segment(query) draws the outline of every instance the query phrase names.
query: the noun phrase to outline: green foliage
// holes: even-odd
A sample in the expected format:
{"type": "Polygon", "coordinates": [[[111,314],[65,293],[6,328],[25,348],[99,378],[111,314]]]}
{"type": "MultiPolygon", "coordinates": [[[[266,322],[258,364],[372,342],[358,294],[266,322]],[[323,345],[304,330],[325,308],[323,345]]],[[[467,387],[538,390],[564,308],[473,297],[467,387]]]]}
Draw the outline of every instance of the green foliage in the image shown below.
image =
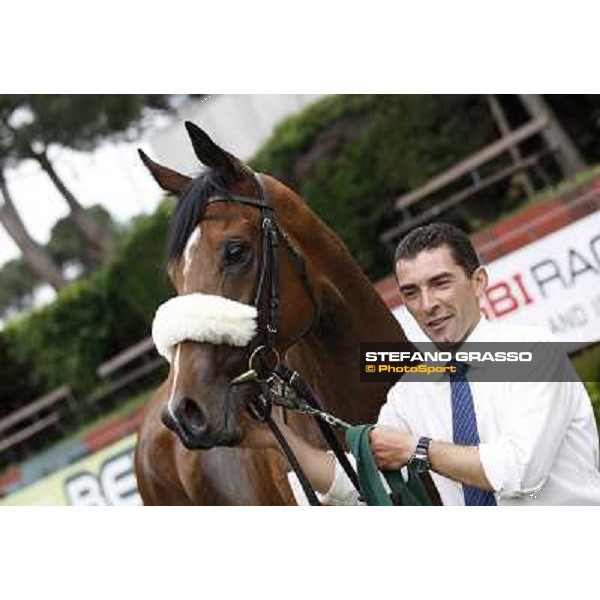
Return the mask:
{"type": "Polygon", "coordinates": [[[136,340],[144,325],[123,299],[112,291],[105,273],[68,286],[62,291],[56,301],[40,310],[34,312],[6,328],[5,334],[17,359],[34,367],[35,383],[51,389],[68,381],[77,390],[89,390],[95,383],[95,367],[110,356],[112,348],[136,340]]]}
{"type": "Polygon", "coordinates": [[[299,155],[309,151],[318,135],[324,131],[334,123],[346,119],[368,114],[377,96],[355,95],[353,96],[329,96],[309,107],[299,115],[287,119],[278,126],[273,137],[262,147],[251,161],[252,165],[259,170],[269,171],[281,178],[290,179],[292,169],[299,155]]]}
{"type": "Polygon", "coordinates": [[[584,383],[592,401],[592,404],[597,422],[600,428],[600,343],[586,349],[575,357],[572,362],[579,376],[584,383]]]}
{"type": "Polygon", "coordinates": [[[493,125],[483,102],[476,96],[360,96],[328,97],[280,125],[273,136],[251,161],[254,168],[271,173],[296,189],[307,202],[346,243],[354,256],[373,279],[385,275],[390,271],[390,257],[378,239],[386,229],[398,223],[399,217],[393,207],[393,201],[401,194],[423,183],[429,178],[495,138],[493,125]]]}
{"type": "Polygon", "coordinates": [[[138,219],[132,229],[124,238],[114,261],[88,278],[65,287],[53,303],[8,325],[3,334],[13,359],[30,367],[35,385],[48,390],[67,382],[79,393],[87,393],[97,384],[96,371],[99,365],[121,350],[149,334],[152,317],[157,306],[172,293],[164,271],[164,253],[168,216],[168,207],[166,202],[152,215],[138,219]]]}
{"type": "Polygon", "coordinates": [[[571,360],[578,374],[582,381],[600,383],[600,344],[595,345],[585,349],[571,360]]]}
{"type": "Polygon", "coordinates": [[[169,217],[172,205],[169,199],[160,205],[154,214],[137,219],[131,232],[124,237],[115,258],[107,267],[108,278],[116,293],[126,298],[138,316],[147,323],[150,323],[157,306],[174,293],[168,280],[165,268],[166,256],[165,252],[169,217]]]}
{"type": "Polygon", "coordinates": [[[10,351],[9,343],[4,333],[0,332],[0,364],[2,367],[0,371],[0,417],[14,410],[26,402],[38,396],[40,392],[41,387],[35,383],[31,366],[17,359],[10,351]]]}
{"type": "MultiPolygon", "coordinates": [[[[62,267],[69,263],[75,263],[81,266],[84,273],[90,271],[99,266],[94,253],[90,251],[89,243],[82,232],[75,224],[72,214],[70,214],[56,222],[51,231],[50,239],[46,247],[52,258],[62,267]]],[[[95,205],[85,209],[101,225],[103,230],[109,233],[114,237],[117,232],[117,227],[110,214],[103,206],[95,205]]]]}
{"type": "Polygon", "coordinates": [[[27,266],[21,258],[11,260],[3,264],[0,268],[0,315],[4,315],[11,310],[20,311],[31,306],[35,289],[39,282],[38,276],[27,266]]]}
{"type": "Polygon", "coordinates": [[[9,137],[9,142],[13,156],[20,158],[28,158],[31,145],[36,150],[55,144],[77,150],[92,151],[103,139],[117,134],[126,135],[136,135],[149,108],[163,110],[169,110],[169,95],[118,94],[106,95],[39,94],[35,95],[8,95],[0,96],[0,120],[12,126],[17,133],[9,137]],[[12,118],[18,113],[19,119],[12,118]]]}
{"type": "MultiPolygon", "coordinates": [[[[99,266],[97,262],[97,255],[90,251],[90,246],[79,228],[74,225],[73,218],[71,214],[56,223],[52,229],[50,239],[45,248],[56,263],[62,268],[70,264],[74,264],[80,268],[83,275],[87,274],[99,266]]],[[[21,257],[7,262],[0,269],[0,316],[5,317],[14,311],[18,312],[31,307],[36,288],[44,283],[37,274],[30,269],[21,257]]],[[[85,210],[92,214],[113,237],[117,235],[117,227],[109,213],[103,207],[96,205],[85,210]]]]}
{"type": "Polygon", "coordinates": [[[595,417],[596,422],[600,430],[600,385],[596,382],[585,382],[586,388],[590,396],[595,417]]]}

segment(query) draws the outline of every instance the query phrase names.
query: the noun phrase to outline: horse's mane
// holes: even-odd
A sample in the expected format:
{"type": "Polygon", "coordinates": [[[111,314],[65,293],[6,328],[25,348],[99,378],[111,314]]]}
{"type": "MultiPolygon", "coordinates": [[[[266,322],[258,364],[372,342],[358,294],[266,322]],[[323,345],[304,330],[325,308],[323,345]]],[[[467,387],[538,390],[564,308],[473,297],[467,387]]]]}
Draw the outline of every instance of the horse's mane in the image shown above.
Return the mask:
{"type": "Polygon", "coordinates": [[[223,193],[225,186],[218,174],[213,169],[207,169],[191,181],[184,190],[180,199],[170,218],[170,228],[167,249],[167,261],[169,265],[178,261],[182,257],[189,238],[201,219],[205,210],[208,199],[218,193],[223,193]]]}

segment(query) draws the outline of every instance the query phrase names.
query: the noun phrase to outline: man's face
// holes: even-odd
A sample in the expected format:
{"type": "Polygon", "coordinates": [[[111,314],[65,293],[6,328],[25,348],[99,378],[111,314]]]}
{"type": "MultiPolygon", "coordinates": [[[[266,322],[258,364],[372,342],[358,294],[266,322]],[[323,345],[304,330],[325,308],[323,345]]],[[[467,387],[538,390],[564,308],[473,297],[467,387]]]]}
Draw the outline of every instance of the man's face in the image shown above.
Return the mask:
{"type": "Polygon", "coordinates": [[[423,330],[434,343],[444,345],[452,345],[462,342],[474,328],[480,317],[480,298],[487,285],[487,275],[481,266],[469,277],[463,268],[456,263],[448,246],[442,246],[436,249],[423,251],[411,259],[400,259],[395,267],[401,295],[408,310],[423,330]]]}

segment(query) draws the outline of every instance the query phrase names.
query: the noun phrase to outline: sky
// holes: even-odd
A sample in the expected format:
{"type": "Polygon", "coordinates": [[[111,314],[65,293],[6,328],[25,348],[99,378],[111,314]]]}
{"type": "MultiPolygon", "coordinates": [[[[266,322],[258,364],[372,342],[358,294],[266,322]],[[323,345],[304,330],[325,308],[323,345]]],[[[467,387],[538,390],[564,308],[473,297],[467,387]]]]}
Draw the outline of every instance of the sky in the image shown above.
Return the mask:
{"type": "MultiPolygon", "coordinates": [[[[62,149],[55,149],[50,155],[56,170],[73,192],[83,206],[102,204],[118,222],[125,222],[134,215],[151,212],[155,208],[163,194],[140,161],[137,152],[138,146],[150,153],[148,145],[143,142],[136,144],[106,142],[94,153],[78,153],[62,149]]],[[[7,171],[7,181],[16,207],[30,234],[37,242],[44,244],[49,240],[51,228],[57,220],[68,214],[68,207],[49,179],[33,161],[26,161],[18,168],[7,171]]],[[[20,256],[20,252],[4,228],[0,226],[0,264],[20,256]]]]}

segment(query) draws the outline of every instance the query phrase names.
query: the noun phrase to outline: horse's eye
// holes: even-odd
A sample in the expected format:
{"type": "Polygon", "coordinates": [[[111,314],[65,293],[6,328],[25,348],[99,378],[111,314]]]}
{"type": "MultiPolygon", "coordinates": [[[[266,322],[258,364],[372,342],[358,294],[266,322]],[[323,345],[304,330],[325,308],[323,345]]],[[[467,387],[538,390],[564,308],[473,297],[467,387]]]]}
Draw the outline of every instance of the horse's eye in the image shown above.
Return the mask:
{"type": "Polygon", "coordinates": [[[248,250],[247,245],[243,243],[238,241],[239,242],[228,242],[224,250],[224,258],[223,258],[225,266],[232,266],[243,262],[247,255],[248,250]]]}

